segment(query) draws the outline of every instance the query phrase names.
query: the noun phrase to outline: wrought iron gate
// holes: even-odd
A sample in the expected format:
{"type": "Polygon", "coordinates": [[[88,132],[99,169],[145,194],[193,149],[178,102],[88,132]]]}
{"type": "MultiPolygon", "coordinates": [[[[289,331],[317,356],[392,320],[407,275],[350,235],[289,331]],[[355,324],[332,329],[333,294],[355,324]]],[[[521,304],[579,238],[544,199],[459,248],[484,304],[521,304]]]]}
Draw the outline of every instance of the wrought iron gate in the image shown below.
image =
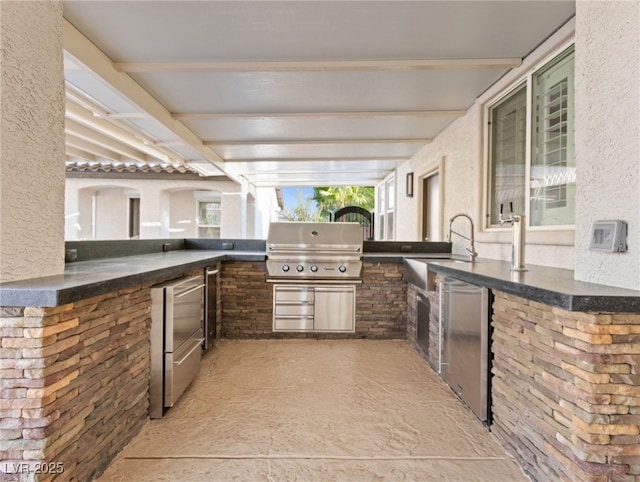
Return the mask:
{"type": "Polygon", "coordinates": [[[374,239],[374,220],[372,213],[361,207],[355,206],[348,206],[338,210],[334,213],[332,221],[335,222],[358,222],[361,226],[363,234],[363,240],[370,241],[374,239]]]}

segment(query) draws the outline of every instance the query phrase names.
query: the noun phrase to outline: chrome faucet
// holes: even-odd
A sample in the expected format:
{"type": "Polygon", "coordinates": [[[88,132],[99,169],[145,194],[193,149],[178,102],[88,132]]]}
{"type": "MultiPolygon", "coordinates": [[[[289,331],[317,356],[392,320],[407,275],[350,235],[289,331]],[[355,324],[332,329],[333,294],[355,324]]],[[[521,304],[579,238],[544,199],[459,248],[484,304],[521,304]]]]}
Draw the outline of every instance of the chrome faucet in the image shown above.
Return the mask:
{"type": "Polygon", "coordinates": [[[511,271],[526,271],[524,264],[525,229],[525,216],[521,215],[513,214],[513,203],[510,201],[510,213],[508,218],[503,218],[503,204],[500,204],[499,217],[499,221],[501,225],[508,224],[512,224],[511,268],[511,271]]]}
{"type": "Polygon", "coordinates": [[[455,234],[466,240],[470,242],[470,248],[466,248],[466,250],[469,254],[472,262],[479,254],[475,251],[474,230],[474,225],[473,221],[469,215],[461,213],[455,215],[450,219],[449,224],[449,228],[448,241],[451,242],[452,234],[455,234]],[[452,225],[454,220],[459,217],[463,217],[469,220],[471,230],[470,237],[468,237],[452,229],[452,225]]]}

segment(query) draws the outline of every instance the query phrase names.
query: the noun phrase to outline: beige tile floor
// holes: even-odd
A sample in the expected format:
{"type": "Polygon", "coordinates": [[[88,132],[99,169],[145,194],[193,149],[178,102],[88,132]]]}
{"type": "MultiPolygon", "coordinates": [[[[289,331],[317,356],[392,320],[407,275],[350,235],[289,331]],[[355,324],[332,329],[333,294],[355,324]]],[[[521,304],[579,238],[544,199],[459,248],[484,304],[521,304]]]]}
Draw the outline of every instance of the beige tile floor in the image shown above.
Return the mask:
{"type": "Polygon", "coordinates": [[[214,350],[206,354],[198,377],[176,405],[160,420],[151,420],[110,466],[99,481],[332,481],[528,481],[517,465],[496,442],[488,431],[436,376],[406,341],[330,340],[275,340],[241,341],[221,340],[214,350]]]}

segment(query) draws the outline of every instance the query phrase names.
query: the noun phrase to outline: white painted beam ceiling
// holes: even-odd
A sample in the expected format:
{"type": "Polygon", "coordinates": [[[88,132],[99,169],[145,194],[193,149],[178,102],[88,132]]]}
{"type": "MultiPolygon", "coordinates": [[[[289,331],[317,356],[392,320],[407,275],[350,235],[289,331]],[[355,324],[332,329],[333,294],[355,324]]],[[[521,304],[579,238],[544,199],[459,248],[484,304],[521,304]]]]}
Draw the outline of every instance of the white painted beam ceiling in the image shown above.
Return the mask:
{"type": "Polygon", "coordinates": [[[293,186],[375,185],[467,111],[477,97],[573,15],[576,7],[573,1],[142,1],[64,1],[65,72],[67,85],[67,154],[69,159],[156,162],[193,165],[201,172],[268,187],[293,186]]]}

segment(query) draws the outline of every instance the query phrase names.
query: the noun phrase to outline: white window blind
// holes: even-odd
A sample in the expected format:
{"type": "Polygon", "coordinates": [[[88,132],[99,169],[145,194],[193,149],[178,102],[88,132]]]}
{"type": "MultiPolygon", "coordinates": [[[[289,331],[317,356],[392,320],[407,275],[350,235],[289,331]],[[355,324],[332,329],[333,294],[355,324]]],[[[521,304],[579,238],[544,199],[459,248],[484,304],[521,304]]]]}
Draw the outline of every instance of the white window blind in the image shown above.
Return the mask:
{"type": "Polygon", "coordinates": [[[514,213],[524,213],[525,203],[526,155],[526,131],[527,127],[526,98],[526,86],[523,86],[498,105],[491,109],[492,152],[491,177],[493,198],[491,203],[490,224],[498,224],[499,205],[513,203],[514,213]]]}
{"type": "Polygon", "coordinates": [[[531,225],[566,225],[574,223],[575,203],[575,184],[576,180],[574,148],[574,57],[572,48],[561,55],[549,66],[535,75],[533,86],[534,116],[534,139],[532,152],[530,193],[531,201],[531,225]]]}
{"type": "Polygon", "coordinates": [[[522,84],[488,108],[489,127],[489,177],[487,199],[487,219],[490,226],[499,224],[499,205],[513,203],[513,213],[525,214],[529,226],[569,226],[575,224],[575,188],[576,180],[574,146],[574,50],[573,45],[535,71],[527,75],[522,84]]]}

